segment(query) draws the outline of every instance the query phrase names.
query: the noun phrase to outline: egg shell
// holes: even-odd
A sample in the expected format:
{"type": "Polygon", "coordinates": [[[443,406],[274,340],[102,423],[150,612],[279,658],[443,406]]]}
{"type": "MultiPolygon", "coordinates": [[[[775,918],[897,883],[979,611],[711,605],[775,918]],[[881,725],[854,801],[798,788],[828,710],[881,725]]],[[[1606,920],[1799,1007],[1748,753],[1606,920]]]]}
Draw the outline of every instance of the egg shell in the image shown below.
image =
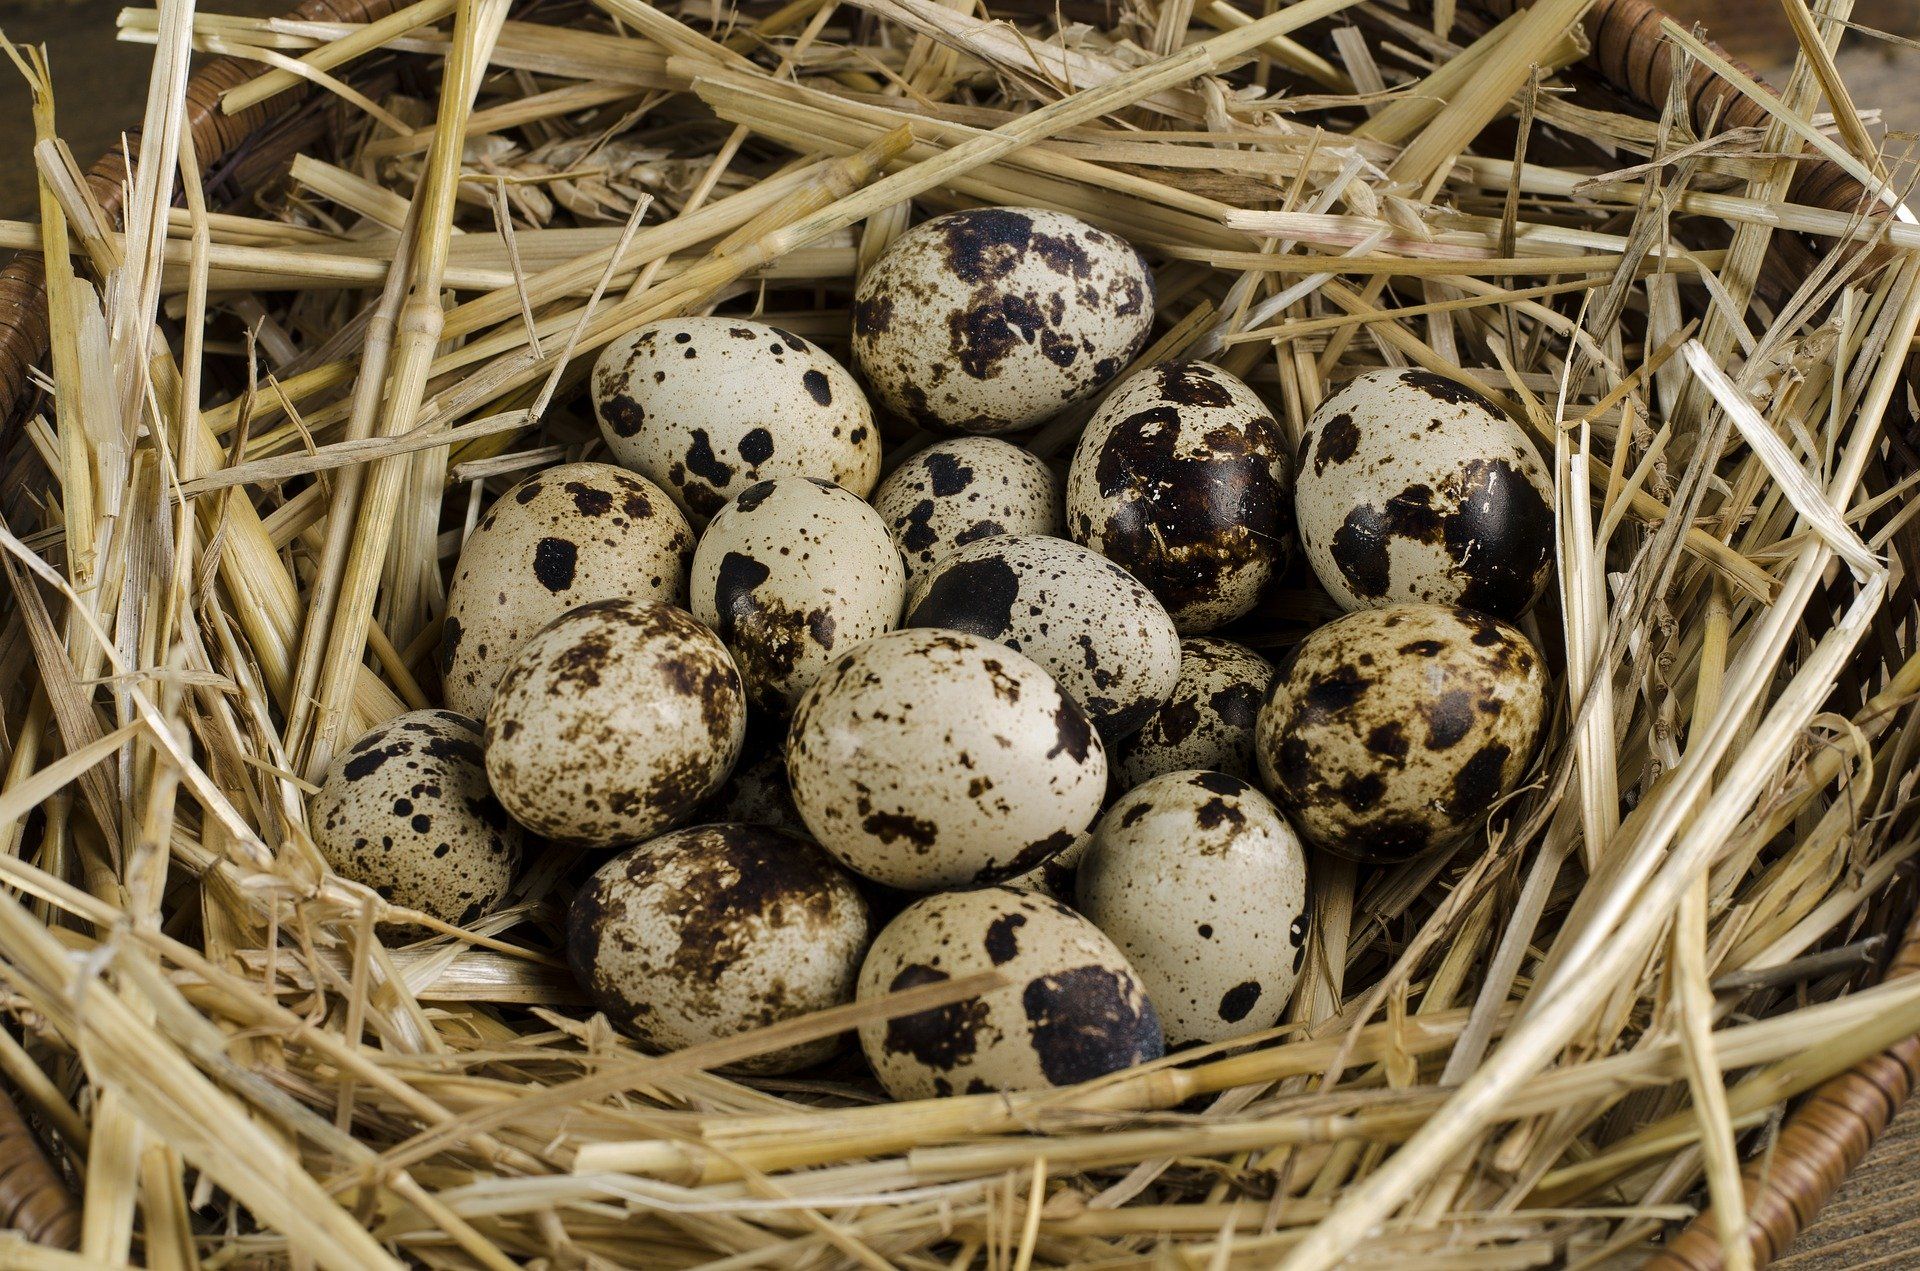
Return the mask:
{"type": "Polygon", "coordinates": [[[1023,448],[993,438],[971,437],[941,441],[910,456],[881,483],[872,500],[904,557],[910,589],[918,584],[938,561],[970,542],[1005,534],[1057,535],[1061,528],[1061,484],[1047,464],[1023,448]]]}
{"type": "Polygon", "coordinates": [[[1508,619],[1520,615],[1540,596],[1549,576],[1555,541],[1552,478],[1521,427],[1483,396],[1430,370],[1376,370],[1358,376],[1320,405],[1303,434],[1295,492],[1296,517],[1306,556],[1326,590],[1346,609],[1414,602],[1462,605],[1508,619]]]}
{"type": "Polygon", "coordinates": [[[1003,643],[1037,661],[1083,707],[1109,744],[1136,731],[1169,696],[1179,673],[1180,643],[1174,624],[1156,598],[1124,569],[1081,546],[1060,538],[1021,535],[991,538],[962,547],[936,566],[909,600],[905,626],[959,630],[1003,643]]]}
{"type": "Polygon", "coordinates": [[[1237,377],[1207,362],[1187,361],[1150,366],[1122,381],[1105,399],[1077,443],[1066,485],[1066,521],[1072,539],[1119,563],[1155,593],[1182,633],[1206,632],[1250,612],[1289,559],[1292,538],[1291,475],[1285,436],[1261,399],[1237,377]]]}
{"type": "Polygon", "coordinates": [[[500,801],[519,823],[549,838],[591,847],[614,846],[650,837],[682,820],[717,789],[742,749],[747,703],[739,674],[720,639],[680,608],[616,600],[598,602],[572,610],[529,640],[500,683],[486,726],[486,770],[500,801]]]}
{"type": "Polygon", "coordinates": [[[683,605],[695,539],[685,517],[664,492],[647,480],[609,463],[572,463],[551,468],[526,479],[495,500],[464,544],[448,593],[442,646],[443,696],[450,709],[484,719],[498,681],[525,640],[570,609],[595,600],[622,599],[683,605]]]}
{"type": "MultiPolygon", "coordinates": [[[[870,932],[866,903],[848,875],[812,843],[764,827],[721,823],[682,829],[620,853],[602,866],[576,896],[567,915],[568,960],[598,1009],[651,1050],[677,1051],[850,1002],[870,932]]],[[[738,1065],[739,1070],[760,1073],[790,1072],[820,1061],[836,1051],[839,1039],[830,1037],[764,1054],[738,1065]]]]}
{"type": "Polygon", "coordinates": [[[1542,660],[1525,636],[1514,627],[1472,610],[1417,604],[1353,612],[1310,633],[1277,678],[1258,719],[1256,745],[1263,781],[1301,833],[1317,846],[1360,861],[1397,862],[1459,842],[1482,826],[1496,801],[1516,789],[1532,758],[1546,712],[1546,679],[1542,660]]]}
{"type": "Polygon", "coordinates": [[[1152,273],[1133,246],[1070,215],[1033,208],[999,207],[964,210],[933,218],[901,235],[859,280],[853,316],[853,356],[862,374],[886,410],[931,430],[989,435],[1027,427],[1096,392],[1126,366],[1144,345],[1155,312],[1152,273]]]}
{"type": "Polygon", "coordinates": [[[597,360],[591,378],[591,395],[604,439],[616,461],[661,485],[698,524],[752,483],[780,476],[816,477],[866,496],[878,478],[882,446],[868,401],[850,372],[818,346],[786,331],[742,318],[684,317],[650,323],[609,344],[597,360]]]}
{"type": "Polygon", "coordinates": [[[783,711],[816,680],[834,654],[897,626],[905,592],[905,573],[901,559],[879,515],[864,500],[834,485],[805,478],[780,478],[750,486],[712,518],[695,551],[689,584],[693,615],[720,634],[739,667],[753,703],[783,711]]]}
{"type": "Polygon", "coordinates": [[[1183,771],[1158,776],[1121,797],[1103,816],[1077,875],[1077,909],[1118,945],[1136,971],[1161,1017],[1169,1044],[1220,1041],[1273,1027],[1279,1021],[1293,990],[1305,949],[1306,862],[1301,842],[1270,800],[1247,782],[1219,772],[1183,771]]]}
{"type": "Polygon", "coordinates": [[[818,842],[851,869],[879,883],[910,890],[980,885],[1025,873],[1070,847],[1091,824],[1103,799],[1108,775],[1104,747],[1083,713],[1036,664],[1016,652],[962,632],[905,629],[871,640],[837,659],[797,707],[788,740],[788,772],[795,804],[818,842]]]}
{"type": "Polygon", "coordinates": [[[376,726],[333,760],[311,805],[309,822],[315,844],[336,874],[376,890],[386,901],[465,926],[494,907],[512,883],[522,852],[522,834],[493,796],[484,769],[480,725],[464,715],[438,709],[409,712],[376,726]]]}
{"type": "Polygon", "coordinates": [[[859,973],[858,998],[863,1001],[915,987],[996,969],[1009,980],[1007,987],[953,1004],[861,1025],[860,1041],[868,1062],[891,1096],[903,1100],[955,1094],[1039,1089],[1082,1082],[1161,1057],[1164,1047],[1161,1024],[1138,976],[1112,941],[1080,915],[1044,896],[1003,886],[924,897],[901,913],[876,938],[859,973]]]}
{"type": "Polygon", "coordinates": [[[1204,769],[1249,779],[1255,776],[1254,737],[1258,715],[1274,676],[1274,665],[1253,650],[1218,637],[1195,637],[1182,641],[1179,673],[1170,696],[1136,733],[1118,745],[1111,761],[1115,786],[1124,791],[1162,774],[1188,769],[1204,769]]]}
{"type": "Polygon", "coordinates": [[[750,716],[742,751],[725,781],[692,819],[702,823],[735,822],[766,826],[803,837],[809,834],[792,798],[786,763],[786,721],[750,716]]]}

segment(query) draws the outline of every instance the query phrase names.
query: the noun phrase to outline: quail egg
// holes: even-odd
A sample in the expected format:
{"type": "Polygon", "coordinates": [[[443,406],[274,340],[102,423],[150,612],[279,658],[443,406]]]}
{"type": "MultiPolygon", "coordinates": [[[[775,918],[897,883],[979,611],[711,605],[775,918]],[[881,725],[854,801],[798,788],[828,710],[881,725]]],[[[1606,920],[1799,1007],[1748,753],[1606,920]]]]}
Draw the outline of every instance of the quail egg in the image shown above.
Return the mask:
{"type": "Polygon", "coordinates": [[[1182,641],[1179,673],[1170,696],[1136,733],[1118,745],[1112,763],[1116,786],[1124,791],[1163,773],[1199,768],[1249,779],[1255,775],[1254,732],[1259,712],[1275,672],[1269,660],[1240,644],[1214,637],[1195,637],[1182,641]]]}
{"type": "Polygon", "coordinates": [[[1537,599],[1547,582],[1556,539],[1552,479],[1524,431],[1491,402],[1470,389],[1425,369],[1367,371],[1325,400],[1303,433],[1295,491],[1296,517],[1306,556],[1325,589],[1346,609],[1414,602],[1457,604],[1505,618],[1518,617],[1537,599]]]}
{"type": "Polygon", "coordinates": [[[872,502],[886,523],[905,560],[909,588],[918,584],[936,563],[957,548],[977,540],[1004,534],[1057,534],[1061,526],[1060,483],[1047,464],[1020,447],[993,438],[967,437],[939,442],[909,457],[879,485],[872,502]]]}
{"type": "Polygon", "coordinates": [[[786,731],[783,721],[749,717],[742,751],[729,776],[712,797],[701,807],[695,819],[704,822],[739,822],[770,827],[805,837],[809,833],[792,800],[785,755],[786,731]]]}
{"type": "Polygon", "coordinates": [[[473,921],[497,904],[513,880],[522,850],[522,832],[506,815],[489,788],[482,755],[480,726],[472,719],[448,710],[420,710],[394,717],[365,734],[333,761],[310,808],[314,842],[336,874],[373,889],[389,902],[462,926],[473,921]]]}
{"type": "Polygon", "coordinates": [[[529,640],[500,682],[486,725],[485,764],[493,788],[508,812],[524,826],[549,838],[591,847],[608,847],[649,837],[685,818],[720,786],[742,747],[747,703],[739,674],[720,639],[681,609],[614,599],[575,608],[529,640]]]}
{"type": "Polygon", "coordinates": [[[1164,1047],[1161,1024],[1138,976],[1119,949],[1087,920],[1047,897],[1002,886],[924,897],[903,911],[876,938],[859,973],[858,998],[862,1000],[995,969],[1009,980],[1006,987],[952,1004],[864,1024],[859,1030],[862,1049],[881,1083],[896,1100],[1072,1085],[1161,1057],[1164,1047]]]}
{"type": "Polygon", "coordinates": [[[1305,856],[1296,834],[1271,802],[1249,783],[1224,773],[1188,770],[1158,776],[1120,797],[1103,816],[1077,874],[1077,909],[1117,944],[1137,972],[1159,1012],[1170,1044],[1220,1041],[1270,1028],[1280,1020],[1304,956],[1305,856]]]}
{"type": "Polygon", "coordinates": [[[929,430],[989,434],[1027,428],[1101,389],[1141,350],[1154,317],[1154,289],[1150,270],[1133,246],[1070,215],[1041,209],[1000,207],[965,210],[933,218],[898,238],[860,280],[853,316],[853,355],[861,372],[886,409],[929,430]]]}
{"type": "Polygon", "coordinates": [[[897,626],[905,590],[904,565],[878,513],[859,497],[832,484],[789,476],[751,485],[713,517],[694,554],[690,585],[693,614],[719,634],[735,658],[754,703],[783,710],[817,678],[834,653],[897,626]]]}
{"type": "Polygon", "coordinates": [[[595,600],[620,598],[683,605],[694,539],[684,515],[660,489],[645,479],[608,463],[573,463],[551,468],[515,485],[491,505],[462,549],[448,594],[442,646],[444,698],[451,709],[480,719],[485,716],[498,680],[524,641],[565,611],[595,600]]]}
{"type": "Polygon", "coordinates": [[[851,374],[824,351],[800,337],[762,323],[731,317],[684,317],[650,323],[609,344],[597,360],[591,379],[591,395],[604,439],[616,461],[660,484],[696,522],[703,521],[748,485],[777,476],[817,477],[866,496],[878,478],[881,446],[870,406],[851,374]]]}
{"type": "Polygon", "coordinates": [[[972,886],[1020,875],[1067,849],[1092,822],[1104,797],[1108,771],[1104,749],[1086,717],[1039,666],[1017,652],[962,632],[905,629],[866,642],[837,659],[797,706],[788,740],[788,772],[795,804],[818,842],[852,870],[879,883],[910,890],[972,886]]]}
{"type": "Polygon", "coordinates": [[[1109,744],[1136,731],[1170,695],[1180,669],[1179,635],[1165,610],[1146,588],[1119,566],[1068,540],[1032,535],[988,538],[959,549],[936,566],[910,599],[905,625],[963,631],[1005,644],[1040,663],[1084,709],[1109,744]]]}
{"type": "Polygon", "coordinates": [[[1079,440],[1066,483],[1067,524],[1073,539],[1126,567],[1162,601],[1181,633],[1205,632],[1252,611],[1265,589],[1286,564],[1291,545],[1291,477],[1285,437],[1263,402],[1237,377],[1209,363],[1188,360],[1149,367],[1124,380],[1107,396],[1079,440]]]}
{"type": "MultiPolygon", "coordinates": [[[[814,844],[764,827],[721,823],[678,830],[618,854],[601,867],[573,900],[567,920],[567,957],[598,1010],[653,1051],[675,1051],[850,1002],[869,935],[867,905],[850,878],[814,844]]],[[[804,1068],[833,1054],[839,1039],[831,1037],[771,1052],[738,1065],[743,1072],[778,1073],[804,1068]]]]}
{"type": "Polygon", "coordinates": [[[1457,607],[1411,604],[1353,612],[1309,634],[1277,678],[1257,722],[1256,745],[1262,779],[1298,829],[1315,845],[1356,860],[1392,863],[1459,842],[1482,826],[1495,802],[1516,789],[1531,760],[1546,712],[1546,681],[1542,660],[1522,632],[1489,616],[1457,607]]]}

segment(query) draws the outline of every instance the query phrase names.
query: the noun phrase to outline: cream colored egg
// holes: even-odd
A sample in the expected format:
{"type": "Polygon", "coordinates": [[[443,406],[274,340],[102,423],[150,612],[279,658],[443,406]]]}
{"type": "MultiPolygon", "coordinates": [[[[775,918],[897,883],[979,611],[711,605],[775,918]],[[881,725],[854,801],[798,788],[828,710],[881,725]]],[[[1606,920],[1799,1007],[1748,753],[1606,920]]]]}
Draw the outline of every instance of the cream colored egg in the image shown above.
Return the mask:
{"type": "Polygon", "coordinates": [[[1007,987],[959,1002],[861,1026],[861,1047],[881,1084],[897,1099],[1067,1086],[1160,1058],[1164,1048],[1161,1024],[1139,978],[1119,949],[1087,920],[1045,896],[1003,886],[924,897],[903,911],[877,936],[859,973],[858,1000],[993,970],[1009,980],[1007,987]]]}
{"type": "Polygon", "coordinates": [[[572,463],[550,468],[520,483],[494,501],[463,546],[448,594],[442,649],[444,698],[450,709],[479,718],[485,717],[497,682],[524,641],[554,619],[581,604],[610,598],[684,605],[694,537],[683,514],[657,486],[610,463],[572,463]]]}
{"type": "Polygon", "coordinates": [[[930,430],[982,434],[1007,432],[1039,423],[1111,381],[1143,347],[1155,312],[1152,274],[1133,246],[1068,214],[1037,209],[1000,207],[965,210],[933,218],[901,235],[863,276],[856,291],[852,354],[885,409],[930,430]]]}
{"type": "Polygon", "coordinates": [[[1156,777],[1119,798],[1103,816],[1077,875],[1077,909],[1117,944],[1139,975],[1160,1015],[1169,1044],[1219,1041],[1263,1030],[1280,1022],[1304,955],[1306,857],[1297,836],[1268,798],[1237,776],[1205,771],[1179,771],[1156,777]]]}
{"type": "Polygon", "coordinates": [[[864,498],[878,478],[881,444],[868,402],[851,374],[821,348],[788,332],[754,321],[725,317],[684,317],[650,323],[609,344],[596,362],[591,381],[592,399],[605,441],[617,462],[660,484],[698,524],[749,485],[778,476],[814,477],[837,484],[864,498]]]}
{"type": "Polygon", "coordinates": [[[750,486],[717,513],[701,537],[692,564],[690,588],[692,613],[720,635],[740,668],[752,701],[782,712],[815,681],[835,654],[897,626],[906,588],[902,561],[878,513],[859,497],[834,485],[790,476],[750,486]]]}
{"type": "Polygon", "coordinates": [[[336,873],[373,889],[390,902],[465,926],[490,911],[511,885],[522,851],[522,831],[506,815],[489,788],[481,747],[481,728],[475,721],[448,710],[420,710],[394,717],[365,734],[332,762],[310,807],[313,841],[336,873]]]}
{"type": "Polygon", "coordinates": [[[1194,637],[1182,642],[1179,674],[1170,695],[1138,731],[1118,746],[1112,763],[1116,787],[1124,791],[1164,773],[1188,769],[1205,769],[1250,779],[1255,775],[1254,734],[1258,715],[1275,672],[1269,660],[1237,643],[1213,637],[1194,637]]]}
{"type": "Polygon", "coordinates": [[[941,441],[911,455],[879,485],[872,502],[886,523],[905,560],[910,588],[916,586],[939,561],[956,549],[978,540],[1005,534],[1057,534],[1061,527],[1061,483],[1047,464],[1023,448],[993,438],[971,437],[941,441]]]}
{"type": "Polygon", "coordinates": [[[1063,539],[1021,534],[991,538],[962,547],[937,565],[910,599],[904,625],[963,631],[1002,643],[1037,661],[1084,709],[1110,744],[1136,731],[1169,696],[1180,671],[1179,633],[1159,601],[1125,570],[1083,547],[1063,539]]]}
{"type": "MultiPolygon", "coordinates": [[[[650,1049],[668,1053],[848,1003],[869,938],[867,905],[848,875],[812,843],[764,827],[722,823],[679,830],[616,855],[596,872],[572,902],[567,923],[568,960],[597,1008],[650,1049]]],[[[788,1072],[819,1062],[837,1050],[837,1036],[761,1054],[737,1067],[758,1074],[788,1072]]]]}
{"type": "Polygon", "coordinates": [[[1073,539],[1125,567],[1161,600],[1183,634],[1208,631],[1251,612],[1291,556],[1291,476],[1285,436],[1261,399],[1237,377],[1204,361],[1159,363],[1125,379],[1107,396],[1077,443],[1066,485],[1066,522],[1073,539]]]}
{"type": "Polygon", "coordinates": [[[1353,612],[1309,634],[1274,684],[1257,724],[1256,747],[1263,781],[1301,833],[1317,846],[1357,860],[1395,863],[1463,840],[1481,827],[1497,802],[1515,790],[1531,762],[1547,711],[1546,676],[1541,658],[1520,630],[1482,614],[1461,608],[1414,604],[1353,612]]]}
{"type": "Polygon", "coordinates": [[[546,837],[586,846],[609,847],[650,837],[682,820],[718,789],[741,750],[747,706],[738,670],[719,639],[680,608],[605,600],[573,610],[529,640],[500,683],[486,726],[486,770],[502,806],[521,824],[546,837]]]}
{"type": "Polygon", "coordinates": [[[1547,582],[1554,551],[1553,481],[1523,429],[1483,396],[1434,372],[1416,368],[1365,372],[1323,402],[1303,435],[1295,494],[1296,516],[1306,556],[1326,590],[1346,609],[1410,602],[1457,604],[1505,618],[1518,617],[1536,600],[1547,582]]]}
{"type": "Polygon", "coordinates": [[[1083,713],[1038,666],[1018,653],[974,636],[939,630],[902,630],[871,640],[839,658],[799,703],[789,734],[787,762],[794,803],[817,840],[852,870],[887,886],[913,890],[980,885],[1023,874],[1070,847],[1091,824],[1104,797],[1108,773],[1102,744],[1083,713]]]}

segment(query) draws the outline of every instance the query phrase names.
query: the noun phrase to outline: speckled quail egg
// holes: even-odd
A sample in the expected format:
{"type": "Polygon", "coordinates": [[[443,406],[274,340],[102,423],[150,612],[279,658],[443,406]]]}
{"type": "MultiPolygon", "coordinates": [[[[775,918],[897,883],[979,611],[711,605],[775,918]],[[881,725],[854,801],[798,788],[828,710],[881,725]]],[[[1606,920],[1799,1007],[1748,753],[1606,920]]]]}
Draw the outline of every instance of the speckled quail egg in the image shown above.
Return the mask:
{"type": "Polygon", "coordinates": [[[506,815],[489,788],[482,755],[480,726],[472,719],[448,710],[420,710],[394,717],[365,734],[332,762],[312,803],[310,821],[314,842],[337,874],[373,889],[388,901],[463,926],[484,914],[503,896],[512,881],[522,852],[522,832],[506,815]]]}
{"type": "Polygon", "coordinates": [[[1084,709],[1110,744],[1136,731],[1170,695],[1180,669],[1179,634],[1159,601],[1124,569],[1071,541],[1034,535],[989,538],[959,549],[936,566],[910,598],[905,625],[963,631],[1003,643],[1037,661],[1084,709]]]}
{"type": "Polygon", "coordinates": [[[869,404],[850,372],[817,346],[786,331],[741,318],[684,317],[650,323],[608,345],[595,364],[590,391],[604,439],[617,462],[659,483],[698,523],[752,483],[779,476],[809,476],[833,482],[864,498],[878,478],[881,446],[869,404]]]}
{"type": "Polygon", "coordinates": [[[1171,694],[1140,730],[1118,745],[1111,761],[1116,786],[1124,791],[1161,774],[1186,769],[1203,769],[1251,779],[1255,775],[1254,734],[1258,715],[1275,672],[1269,660],[1240,644],[1214,637],[1196,637],[1182,641],[1180,671],[1171,694]]]}
{"type": "Polygon", "coordinates": [[[1271,1027],[1280,1020],[1304,955],[1305,855],[1295,832],[1265,795],[1241,779],[1218,772],[1182,771],[1158,776],[1122,796],[1103,816],[1077,875],[1077,909],[1117,944],[1141,978],[1162,1019],[1169,1044],[1219,1041],[1271,1027]]]}
{"type": "Polygon", "coordinates": [[[792,800],[786,765],[786,721],[750,716],[741,754],[719,789],[702,805],[694,819],[701,822],[738,822],[771,827],[804,837],[809,833],[792,800]]]}
{"type": "MultiPolygon", "coordinates": [[[[573,900],[567,920],[567,957],[598,1010],[649,1048],[666,1053],[851,1002],[870,930],[866,903],[848,875],[812,843],[764,827],[724,822],[679,830],[622,852],[602,866],[573,900]]],[[[832,1055],[839,1039],[827,1038],[758,1056],[737,1066],[745,1072],[776,1073],[800,1069],[832,1055]]]]}
{"type": "Polygon", "coordinates": [[[1183,633],[1205,632],[1252,611],[1264,590],[1285,565],[1291,549],[1291,476],[1285,436],[1263,402],[1237,377],[1207,362],[1189,361],[1150,366],[1123,381],[1106,398],[1077,443],[1066,486],[1066,522],[1073,539],[1122,565],[1156,594],[1183,633]]]}
{"type": "Polygon", "coordinates": [[[501,802],[519,823],[551,839],[604,848],[649,837],[682,820],[717,789],[741,750],[747,703],[738,670],[718,637],[682,609],[616,599],[575,608],[529,640],[500,682],[486,725],[486,771],[501,802]]]}
{"type": "Polygon", "coordinates": [[[905,560],[909,587],[917,585],[937,562],[956,549],[977,540],[1005,534],[1057,534],[1061,527],[1061,483],[1046,463],[1020,447],[993,438],[967,437],[939,442],[910,456],[881,483],[872,502],[886,523],[905,560]]]}
{"type": "Polygon", "coordinates": [[[1321,404],[1303,435],[1295,491],[1296,517],[1306,556],[1324,587],[1347,609],[1414,601],[1461,605],[1510,619],[1526,611],[1545,587],[1554,550],[1553,480],[1523,430],[1492,403],[1473,390],[1425,369],[1374,370],[1357,377],[1321,404]]]}
{"type": "Polygon", "coordinates": [[[859,973],[859,1000],[996,969],[1009,980],[1006,987],[952,1004],[861,1025],[860,1041],[868,1062],[889,1094],[900,1100],[955,1094],[1036,1089],[1085,1082],[1163,1055],[1162,1026],[1138,976],[1115,944],[1079,914],[1044,896],[1003,886],[924,897],[903,911],[876,938],[859,973]]]}
{"type": "Polygon", "coordinates": [[[1000,433],[1033,425],[1101,389],[1141,350],[1154,317],[1153,275],[1133,246],[1072,216],[1047,210],[1002,207],[965,210],[933,218],[900,236],[860,279],[853,316],[853,354],[859,369],[887,410],[931,430],[983,434],[1000,433]]]}
{"type": "Polygon", "coordinates": [[[590,601],[619,598],[684,605],[694,537],[683,514],[661,490],[646,479],[607,463],[573,463],[551,468],[516,485],[493,503],[464,545],[448,594],[442,648],[444,699],[451,709],[483,719],[498,681],[524,641],[564,612],[590,601]]]}
{"type": "Polygon", "coordinates": [[[912,890],[980,885],[1028,872],[1069,847],[1091,824],[1104,797],[1108,771],[1103,747],[1085,715],[1039,666],[1015,651],[962,632],[905,629],[868,641],[837,659],[797,706],[788,740],[788,772],[795,804],[817,841],[851,869],[882,884],[912,890]]]}
{"type": "Polygon", "coordinates": [[[1276,680],[1257,722],[1256,744],[1262,779],[1298,829],[1315,845],[1361,861],[1396,862],[1460,841],[1482,825],[1496,801],[1516,789],[1534,753],[1546,710],[1546,679],[1542,660],[1522,632],[1496,619],[1462,608],[1412,604],[1353,612],[1310,633],[1276,680]]]}
{"type": "Polygon", "coordinates": [[[853,492],[803,477],[785,477],[751,485],[717,513],[701,537],[693,558],[690,585],[693,614],[721,636],[740,668],[754,703],[782,710],[810,686],[836,652],[897,626],[906,587],[903,563],[878,513],[853,492]]]}

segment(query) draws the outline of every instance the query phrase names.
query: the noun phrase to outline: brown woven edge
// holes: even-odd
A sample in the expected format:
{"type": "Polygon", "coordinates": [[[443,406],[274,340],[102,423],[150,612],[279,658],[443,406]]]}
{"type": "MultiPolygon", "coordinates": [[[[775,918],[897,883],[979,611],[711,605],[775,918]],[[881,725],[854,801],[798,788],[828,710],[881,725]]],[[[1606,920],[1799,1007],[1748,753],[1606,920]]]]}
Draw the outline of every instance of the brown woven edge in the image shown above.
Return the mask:
{"type": "MultiPolygon", "coordinates": [[[[1877,1140],[1920,1081],[1920,1038],[1911,1038],[1817,1088],[1789,1117],[1771,1154],[1744,1170],[1748,1202],[1747,1238],[1758,1265],[1771,1261],[1787,1248],[1877,1140]]],[[[1672,80],[1671,50],[1658,36],[1664,13],[1649,0],[1597,0],[1584,22],[1592,47],[1586,63],[1620,92],[1653,109],[1666,102],[1672,80]]],[[[39,1243],[71,1248],[77,1244],[81,1214],[77,1203],[22,1122],[0,1079],[0,1139],[33,1144],[37,1159],[0,1159],[0,1195],[18,1185],[19,1204],[0,1203],[0,1220],[39,1243]]],[[[27,370],[45,358],[48,341],[43,262],[37,253],[20,253],[0,273],[0,419],[12,419],[30,387],[27,370]]],[[[305,88],[293,90],[232,117],[218,109],[221,94],[259,74],[252,64],[223,56],[194,74],[187,90],[187,116],[201,161],[210,166],[230,156],[242,141],[287,118],[305,97],[305,88]]],[[[1803,164],[1792,187],[1792,200],[1845,213],[1885,214],[1840,166],[1824,160],[1803,164]]],[[[1707,69],[1695,66],[1687,95],[1694,121],[1715,120],[1720,129],[1766,124],[1766,111],[1707,69]]],[[[1720,1271],[1720,1241],[1708,1210],[1647,1264],[1647,1271],[1720,1271]]],[[[369,22],[396,9],[398,0],[303,0],[288,16],[309,21],[369,22]]],[[[88,171],[88,184],[110,216],[118,221],[128,172],[127,153],[116,145],[88,171]]],[[[1907,929],[1889,976],[1920,972],[1919,916],[1907,929]]],[[[297,151],[304,136],[296,130],[279,136],[256,157],[270,163],[297,151]]],[[[1524,6],[1527,0],[1468,0],[1475,7],[1501,18],[1524,6]]]]}

